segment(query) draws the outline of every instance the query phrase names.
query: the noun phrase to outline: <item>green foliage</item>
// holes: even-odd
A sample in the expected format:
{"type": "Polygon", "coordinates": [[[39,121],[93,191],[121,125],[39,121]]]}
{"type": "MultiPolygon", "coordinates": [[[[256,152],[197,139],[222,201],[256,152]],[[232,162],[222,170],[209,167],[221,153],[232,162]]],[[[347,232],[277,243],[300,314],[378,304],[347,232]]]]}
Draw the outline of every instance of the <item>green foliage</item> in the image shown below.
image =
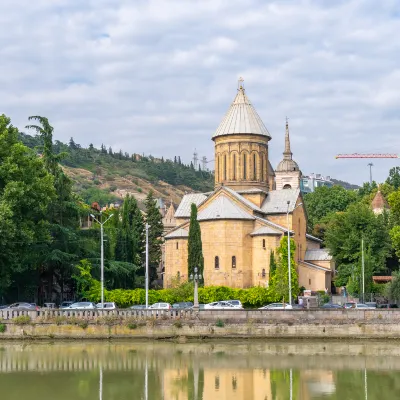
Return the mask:
{"type": "Polygon", "coordinates": [[[398,190],[400,187],[400,167],[396,166],[396,167],[391,168],[389,172],[389,176],[386,181],[386,183],[387,183],[394,187],[395,190],[398,190]]]}
{"type": "Polygon", "coordinates": [[[23,315],[16,317],[12,319],[13,320],[11,321],[17,325],[29,325],[31,322],[31,317],[27,315],[23,315]]]}
{"type": "Polygon", "coordinates": [[[197,219],[197,206],[193,203],[191,206],[191,211],[189,231],[188,244],[188,263],[189,275],[194,273],[194,268],[197,267],[198,269],[198,273],[202,275],[204,268],[204,259],[203,255],[200,225],[197,219]]]}
{"type": "Polygon", "coordinates": [[[393,273],[393,280],[387,285],[386,290],[386,296],[392,301],[399,301],[400,299],[400,271],[398,271],[393,273]]]}
{"type": "Polygon", "coordinates": [[[157,207],[156,201],[151,190],[146,199],[145,205],[146,211],[146,223],[150,226],[148,235],[149,247],[149,268],[150,282],[156,281],[157,277],[157,269],[159,264],[161,260],[161,254],[162,236],[163,230],[162,217],[157,207]]]}
{"type": "MultiPolygon", "coordinates": [[[[357,192],[347,190],[340,186],[334,186],[330,188],[323,186],[321,187],[317,187],[314,192],[305,195],[304,200],[308,216],[308,223],[311,230],[316,226],[314,225],[321,223],[324,219],[326,217],[333,213],[345,211],[349,205],[357,201],[357,192]]],[[[318,234],[318,231],[313,233],[318,234]]]]}
{"type": "Polygon", "coordinates": [[[180,320],[176,320],[173,322],[173,326],[176,328],[181,329],[183,326],[182,322],[180,320]]]}
{"type": "MultiPolygon", "coordinates": [[[[281,301],[285,298],[288,302],[289,295],[288,252],[288,241],[286,237],[283,237],[280,242],[280,245],[277,250],[277,258],[278,258],[275,272],[271,278],[269,283],[271,295],[274,301],[281,301]]],[[[295,256],[296,245],[293,239],[290,239],[290,254],[291,276],[291,287],[292,297],[298,296],[299,292],[298,278],[296,269],[295,256]]]]}
{"type": "Polygon", "coordinates": [[[271,250],[270,253],[270,260],[269,277],[270,281],[274,276],[277,268],[277,266],[275,258],[275,254],[273,250],[271,250]]]}
{"type": "Polygon", "coordinates": [[[223,328],[225,325],[224,321],[220,319],[217,319],[216,323],[215,324],[216,328],[217,327],[223,328]]]}
{"type": "Polygon", "coordinates": [[[0,333],[2,333],[6,332],[7,326],[5,324],[1,323],[0,324],[0,333]]]}

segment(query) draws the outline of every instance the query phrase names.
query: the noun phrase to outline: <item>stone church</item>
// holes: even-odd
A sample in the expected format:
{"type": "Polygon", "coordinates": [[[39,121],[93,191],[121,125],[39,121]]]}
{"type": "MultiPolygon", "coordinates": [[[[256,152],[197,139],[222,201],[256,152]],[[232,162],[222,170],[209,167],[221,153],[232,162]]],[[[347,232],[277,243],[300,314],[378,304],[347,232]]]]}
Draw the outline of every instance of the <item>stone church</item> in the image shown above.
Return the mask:
{"type": "Polygon", "coordinates": [[[270,253],[278,248],[281,238],[289,233],[296,243],[296,267],[299,279],[299,285],[311,290],[331,290],[334,267],[331,257],[327,251],[321,248],[321,240],[306,233],[307,217],[300,191],[301,171],[291,152],[288,122],[286,120],[285,146],[282,160],[274,171],[269,160],[269,144],[271,136],[249,99],[241,81],[235,98],[212,138],[215,146],[215,188],[213,192],[185,194],[174,215],[176,226],[165,235],[165,252],[164,287],[169,287],[174,280],[188,280],[188,236],[191,204],[195,203],[198,208],[198,219],[201,229],[204,260],[204,286],[221,285],[239,288],[246,288],[254,286],[268,286],[270,253]]]}

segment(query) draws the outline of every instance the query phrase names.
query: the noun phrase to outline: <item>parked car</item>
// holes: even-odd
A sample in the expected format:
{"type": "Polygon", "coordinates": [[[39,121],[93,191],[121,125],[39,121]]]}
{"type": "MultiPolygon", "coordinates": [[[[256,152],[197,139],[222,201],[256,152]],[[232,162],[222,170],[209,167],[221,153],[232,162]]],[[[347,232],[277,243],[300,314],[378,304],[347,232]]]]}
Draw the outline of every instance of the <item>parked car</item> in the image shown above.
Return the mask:
{"type": "Polygon", "coordinates": [[[240,300],[227,300],[228,303],[232,304],[235,308],[242,309],[243,309],[243,308],[242,304],[240,300]]]}
{"type": "Polygon", "coordinates": [[[67,309],[86,310],[92,310],[96,309],[96,305],[94,303],[90,302],[78,302],[71,304],[67,309]]]}
{"type": "Polygon", "coordinates": [[[24,302],[20,302],[18,303],[14,303],[8,306],[7,308],[9,309],[18,310],[37,311],[40,309],[36,304],[33,304],[24,302]]]}
{"type": "Polygon", "coordinates": [[[219,302],[215,302],[207,304],[204,305],[204,309],[207,310],[224,310],[228,309],[230,310],[234,310],[235,308],[232,304],[226,301],[217,301],[219,302]]]}
{"type": "Polygon", "coordinates": [[[293,304],[292,307],[292,309],[296,309],[300,310],[304,309],[304,305],[302,304],[293,304]]]}
{"type": "Polygon", "coordinates": [[[146,305],[134,305],[129,308],[131,309],[135,309],[140,310],[138,309],[142,310],[140,309],[146,309],[146,305]]]}
{"type": "Polygon", "coordinates": [[[64,309],[68,308],[73,304],[75,303],[72,301],[65,301],[61,303],[60,308],[60,309],[64,309]]]}
{"type": "Polygon", "coordinates": [[[355,308],[356,303],[354,302],[346,302],[343,306],[343,308],[347,309],[354,308],[355,308]]]}
{"type": "Polygon", "coordinates": [[[8,305],[0,305],[0,309],[5,309],[9,307],[8,305]]]}
{"type": "Polygon", "coordinates": [[[341,305],[337,304],[330,303],[326,303],[324,304],[323,304],[322,308],[327,309],[339,309],[344,308],[341,305]]]}
{"type": "Polygon", "coordinates": [[[273,310],[285,310],[283,309],[290,310],[294,308],[289,304],[283,303],[282,303],[273,303],[269,304],[258,309],[273,310]]]}
{"type": "Polygon", "coordinates": [[[370,307],[375,308],[377,308],[377,303],[375,302],[366,302],[363,304],[365,304],[370,307]]]}
{"type": "Polygon", "coordinates": [[[44,304],[43,308],[48,309],[54,309],[56,308],[56,304],[54,303],[44,303],[44,304]]]}
{"type": "Polygon", "coordinates": [[[167,303],[166,303],[158,302],[160,303],[156,303],[150,306],[149,309],[156,309],[169,310],[172,308],[171,304],[167,303]]]}
{"type": "Polygon", "coordinates": [[[98,309],[109,310],[115,310],[117,308],[115,303],[113,302],[103,302],[103,308],[101,303],[96,304],[96,308],[98,309]]]}
{"type": "Polygon", "coordinates": [[[354,308],[357,309],[376,309],[376,307],[367,305],[368,304],[358,303],[357,303],[354,308]]]}
{"type": "Polygon", "coordinates": [[[394,309],[398,308],[398,305],[396,304],[381,304],[377,305],[377,308],[382,309],[394,309]]]}
{"type": "Polygon", "coordinates": [[[172,309],[180,310],[184,309],[188,309],[194,306],[192,302],[177,302],[179,303],[175,303],[172,305],[172,309]]]}

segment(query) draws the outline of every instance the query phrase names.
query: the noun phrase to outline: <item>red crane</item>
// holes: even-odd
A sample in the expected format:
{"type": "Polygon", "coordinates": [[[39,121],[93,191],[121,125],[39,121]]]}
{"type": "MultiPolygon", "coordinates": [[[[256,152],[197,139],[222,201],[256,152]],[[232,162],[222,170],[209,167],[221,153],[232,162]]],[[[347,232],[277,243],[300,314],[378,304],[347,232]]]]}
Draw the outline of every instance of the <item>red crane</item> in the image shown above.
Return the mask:
{"type": "Polygon", "coordinates": [[[396,154],[382,153],[364,154],[354,153],[352,154],[339,154],[335,156],[336,159],[353,158],[371,159],[382,158],[388,158],[392,159],[395,158],[399,158],[399,155],[396,154]]]}

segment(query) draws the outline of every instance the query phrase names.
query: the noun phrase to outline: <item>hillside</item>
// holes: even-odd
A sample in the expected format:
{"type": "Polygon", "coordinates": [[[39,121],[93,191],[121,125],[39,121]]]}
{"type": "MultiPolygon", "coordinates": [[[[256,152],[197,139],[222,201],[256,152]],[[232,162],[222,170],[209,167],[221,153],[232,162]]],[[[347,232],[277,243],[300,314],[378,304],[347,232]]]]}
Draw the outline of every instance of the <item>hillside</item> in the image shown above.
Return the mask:
{"type": "MultiPolygon", "coordinates": [[[[172,160],[157,159],[151,156],[146,157],[138,154],[128,154],[121,151],[115,153],[111,148],[107,150],[103,145],[101,149],[96,149],[91,145],[87,148],[83,148],[71,139],[68,145],[58,141],[54,144],[55,154],[64,153],[62,166],[66,174],[73,180],[75,192],[88,204],[96,201],[103,205],[120,200],[128,193],[133,194],[141,206],[150,189],[154,192],[154,196],[177,205],[185,193],[194,191],[205,192],[213,189],[214,179],[212,173],[207,171],[195,170],[192,165],[184,165],[180,160],[180,156],[172,160]]],[[[24,144],[40,153],[41,149],[41,142],[39,138],[21,133],[20,138],[24,144]]]]}

